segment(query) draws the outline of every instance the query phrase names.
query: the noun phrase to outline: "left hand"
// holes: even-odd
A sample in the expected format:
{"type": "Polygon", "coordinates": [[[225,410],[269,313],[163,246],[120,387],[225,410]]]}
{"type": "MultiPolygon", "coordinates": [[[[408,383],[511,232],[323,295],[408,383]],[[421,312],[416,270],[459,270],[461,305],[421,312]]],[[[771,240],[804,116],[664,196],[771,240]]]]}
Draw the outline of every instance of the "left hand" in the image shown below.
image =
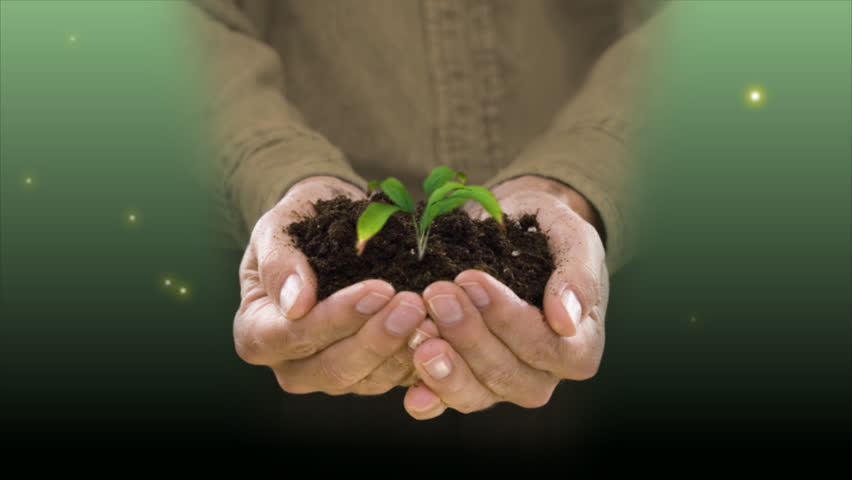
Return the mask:
{"type": "MultiPolygon", "coordinates": [[[[516,217],[524,213],[537,214],[542,231],[548,235],[548,244],[557,266],[545,287],[544,312],[520,299],[509,288],[482,271],[468,270],[458,275],[453,282],[436,282],[423,291],[423,299],[430,316],[437,324],[441,337],[427,340],[415,350],[414,363],[422,382],[409,388],[404,401],[405,408],[416,420],[437,417],[448,407],[467,413],[484,409],[504,400],[531,409],[548,403],[556,385],[561,379],[584,380],[596,375],[604,347],[604,323],[609,287],[604,248],[595,226],[600,224],[596,213],[581,195],[560,183],[540,177],[523,177],[501,184],[493,191],[506,215],[516,217]]],[[[473,208],[470,213],[476,219],[485,215],[473,208]]]]}

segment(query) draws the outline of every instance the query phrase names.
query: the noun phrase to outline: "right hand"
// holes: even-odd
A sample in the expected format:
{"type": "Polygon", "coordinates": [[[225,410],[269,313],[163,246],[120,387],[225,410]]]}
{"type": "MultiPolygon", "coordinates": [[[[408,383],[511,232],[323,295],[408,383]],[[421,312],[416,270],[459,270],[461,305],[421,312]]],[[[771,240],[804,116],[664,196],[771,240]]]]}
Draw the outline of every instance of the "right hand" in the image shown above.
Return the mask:
{"type": "Polygon", "coordinates": [[[240,267],[241,304],[234,319],[234,339],[237,353],[246,363],[270,366],[283,390],[292,393],[323,392],[334,395],[353,393],[365,395],[381,394],[398,385],[409,386],[417,380],[408,343],[418,330],[432,337],[437,336],[437,327],[426,318],[426,309],[420,296],[412,292],[396,292],[388,282],[374,279],[366,280],[340,290],[321,302],[316,302],[316,278],[306,258],[284,231],[286,225],[314,214],[313,201],[344,195],[354,200],[365,199],[365,194],[360,189],[334,177],[317,176],[303,180],[290,188],[282,200],[257,221],[240,267]]]}

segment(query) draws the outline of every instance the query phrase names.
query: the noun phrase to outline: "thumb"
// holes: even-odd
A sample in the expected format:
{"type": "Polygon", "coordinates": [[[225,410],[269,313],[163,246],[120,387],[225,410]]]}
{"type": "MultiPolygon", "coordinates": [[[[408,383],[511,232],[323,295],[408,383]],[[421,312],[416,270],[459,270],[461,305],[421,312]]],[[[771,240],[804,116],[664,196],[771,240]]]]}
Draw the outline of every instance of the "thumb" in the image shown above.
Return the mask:
{"type": "Polygon", "coordinates": [[[604,250],[596,229],[571,211],[569,215],[560,215],[558,219],[550,223],[548,234],[549,249],[553,252],[556,269],[546,284],[543,304],[545,316],[552,329],[561,336],[568,337],[576,335],[582,322],[595,307],[605,308],[606,300],[601,297],[606,294],[604,286],[608,280],[601,277],[606,274],[604,250]]]}
{"type": "Polygon", "coordinates": [[[291,321],[300,318],[309,312],[316,302],[317,283],[315,275],[309,265],[305,256],[289,244],[282,242],[278,245],[274,244],[259,248],[260,253],[258,269],[261,282],[270,299],[279,309],[282,315],[291,321]]]}
{"type": "Polygon", "coordinates": [[[291,321],[300,318],[309,312],[316,302],[317,282],[316,277],[305,255],[295,246],[291,237],[284,232],[287,226],[294,219],[289,215],[286,203],[282,203],[261,218],[255,228],[256,237],[252,240],[256,249],[259,279],[264,290],[272,303],[276,305],[283,316],[291,321]],[[278,215],[276,210],[284,212],[286,215],[278,215]]]}
{"type": "Polygon", "coordinates": [[[258,260],[258,270],[261,283],[267,295],[287,319],[294,320],[305,316],[313,307],[317,299],[317,279],[305,255],[295,246],[290,236],[286,234],[285,229],[289,224],[316,213],[312,202],[322,198],[333,198],[341,194],[354,200],[364,197],[363,192],[356,187],[337,178],[325,176],[313,176],[305,179],[293,185],[280,202],[262,216],[255,226],[252,237],[258,260]]]}

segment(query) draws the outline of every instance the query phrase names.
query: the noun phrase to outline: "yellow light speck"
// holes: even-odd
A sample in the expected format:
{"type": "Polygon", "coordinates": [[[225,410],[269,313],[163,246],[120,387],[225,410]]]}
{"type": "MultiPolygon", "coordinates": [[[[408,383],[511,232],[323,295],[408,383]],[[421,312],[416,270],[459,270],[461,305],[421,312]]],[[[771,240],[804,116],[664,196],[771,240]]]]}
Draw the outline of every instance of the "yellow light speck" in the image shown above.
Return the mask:
{"type": "Polygon", "coordinates": [[[179,291],[181,295],[185,295],[187,292],[187,291],[186,287],[181,287],[179,291]]]}
{"type": "Polygon", "coordinates": [[[164,283],[166,286],[170,286],[172,283],[170,279],[166,279],[164,282],[164,283]]]}
{"type": "Polygon", "coordinates": [[[25,183],[29,185],[30,184],[32,184],[32,180],[33,181],[31,177],[27,177],[25,180],[25,183]]]}
{"type": "Polygon", "coordinates": [[[763,106],[766,101],[766,93],[764,89],[760,86],[752,85],[747,88],[745,94],[745,101],[746,105],[750,108],[758,108],[763,106]]]}
{"type": "Polygon", "coordinates": [[[136,220],[136,216],[134,214],[130,214],[129,217],[128,217],[131,222],[135,222],[136,220]]]}

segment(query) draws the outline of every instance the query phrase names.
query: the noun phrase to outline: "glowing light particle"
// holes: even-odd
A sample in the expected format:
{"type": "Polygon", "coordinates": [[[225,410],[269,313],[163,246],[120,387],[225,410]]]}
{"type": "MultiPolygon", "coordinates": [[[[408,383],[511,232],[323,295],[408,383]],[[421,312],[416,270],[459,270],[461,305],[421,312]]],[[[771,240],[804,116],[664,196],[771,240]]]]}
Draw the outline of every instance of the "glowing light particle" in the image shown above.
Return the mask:
{"type": "Polygon", "coordinates": [[[30,184],[32,184],[33,180],[31,177],[27,177],[25,180],[25,183],[29,185],[30,184]]]}
{"type": "Polygon", "coordinates": [[[134,222],[136,221],[136,217],[135,214],[130,214],[128,218],[130,220],[128,221],[134,222]]]}
{"type": "Polygon", "coordinates": [[[171,286],[172,283],[170,279],[165,279],[164,281],[164,285],[167,286],[171,286]]]}
{"type": "Polygon", "coordinates": [[[186,287],[182,287],[179,289],[179,293],[182,295],[185,295],[187,293],[187,289],[186,287]]]}
{"type": "Polygon", "coordinates": [[[744,100],[748,107],[753,108],[757,108],[762,106],[766,101],[766,94],[765,90],[761,87],[756,85],[752,85],[747,88],[744,96],[744,100]]]}

